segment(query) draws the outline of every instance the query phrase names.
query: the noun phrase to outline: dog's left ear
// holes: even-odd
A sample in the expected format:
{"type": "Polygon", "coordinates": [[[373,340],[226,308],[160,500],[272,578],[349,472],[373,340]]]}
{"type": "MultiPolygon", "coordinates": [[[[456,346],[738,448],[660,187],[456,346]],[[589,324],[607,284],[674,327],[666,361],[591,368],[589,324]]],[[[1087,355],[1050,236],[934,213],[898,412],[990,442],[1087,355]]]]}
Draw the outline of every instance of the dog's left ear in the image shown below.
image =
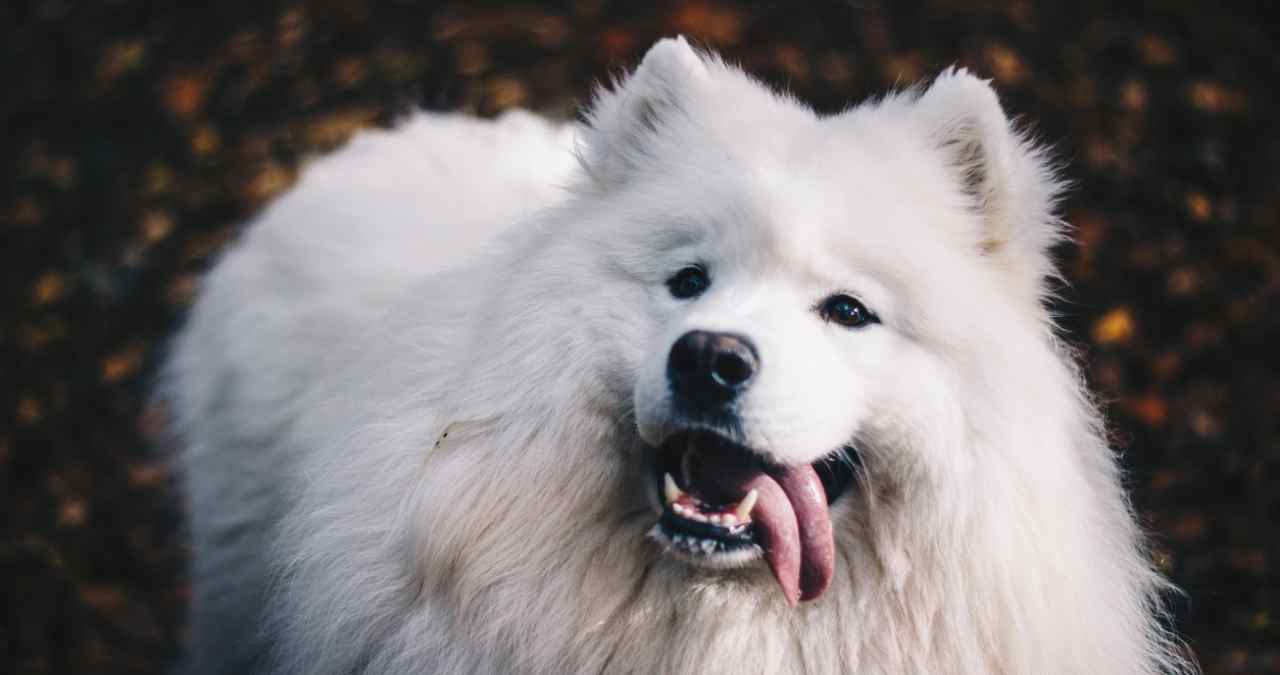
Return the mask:
{"type": "Polygon", "coordinates": [[[650,48],[635,71],[609,88],[599,88],[585,116],[587,122],[578,151],[583,167],[598,187],[606,188],[619,182],[642,165],[659,143],[676,142],[672,135],[661,133],[665,127],[680,121],[686,110],[683,103],[708,73],[705,57],[693,49],[683,37],[661,39],[650,48]]]}
{"type": "Polygon", "coordinates": [[[915,113],[929,141],[952,167],[956,178],[982,220],[980,240],[976,242],[982,253],[1012,274],[1014,284],[1038,298],[1042,293],[1044,278],[1056,273],[1048,250],[1064,237],[1063,225],[1053,210],[1065,184],[1057,178],[1048,154],[1012,127],[989,83],[961,69],[947,69],[918,98],[915,113]]]}

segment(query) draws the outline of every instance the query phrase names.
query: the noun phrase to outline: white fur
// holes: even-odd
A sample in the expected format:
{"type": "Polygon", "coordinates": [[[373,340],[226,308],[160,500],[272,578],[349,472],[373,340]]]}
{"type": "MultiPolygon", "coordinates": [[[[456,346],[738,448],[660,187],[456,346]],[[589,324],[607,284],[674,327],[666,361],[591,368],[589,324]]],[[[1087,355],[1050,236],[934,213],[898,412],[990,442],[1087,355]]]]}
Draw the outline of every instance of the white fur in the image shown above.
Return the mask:
{"type": "Polygon", "coordinates": [[[1150,566],[1099,421],[1041,302],[1060,228],[1051,208],[1059,188],[1043,154],[1012,130],[989,85],[962,71],[946,71],[934,83],[823,119],[677,39],[656,44],[634,75],[597,96],[584,127],[558,127],[518,112],[490,122],[423,114],[393,132],[369,132],[307,170],[300,185],[269,208],[210,274],[169,364],[167,386],[182,436],[194,540],[191,672],[396,673],[1163,673],[1190,670],[1159,623],[1164,583],[1150,566]],[[857,483],[833,506],[837,575],[824,597],[790,610],[763,564],[708,570],[671,557],[645,535],[656,519],[645,447],[671,430],[663,366],[673,339],[690,328],[734,330],[756,341],[763,367],[743,407],[743,440],[783,462],[808,462],[851,440],[866,463],[857,483]],[[852,331],[821,320],[813,305],[834,291],[857,295],[883,322],[852,331]],[[710,268],[712,288],[696,300],[673,300],[664,279],[693,261],[710,268]]]}

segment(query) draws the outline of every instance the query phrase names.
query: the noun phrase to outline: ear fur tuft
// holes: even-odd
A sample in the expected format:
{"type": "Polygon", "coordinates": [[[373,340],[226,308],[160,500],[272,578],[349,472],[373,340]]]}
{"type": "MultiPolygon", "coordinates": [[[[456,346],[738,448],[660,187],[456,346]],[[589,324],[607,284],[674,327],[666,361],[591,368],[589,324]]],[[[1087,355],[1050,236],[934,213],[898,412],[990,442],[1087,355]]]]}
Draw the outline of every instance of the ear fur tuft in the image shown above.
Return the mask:
{"type": "Polygon", "coordinates": [[[689,90],[708,74],[704,56],[692,48],[684,37],[661,39],[648,51],[633,74],[615,82],[611,88],[599,87],[585,116],[587,125],[579,157],[587,173],[599,187],[608,187],[618,182],[636,168],[651,138],[659,134],[671,116],[683,114],[682,103],[689,90]]]}
{"type": "Polygon", "coordinates": [[[1036,296],[1042,295],[1044,277],[1055,275],[1048,250],[1063,238],[1063,225],[1053,212],[1065,184],[1057,178],[1047,152],[1013,128],[988,80],[981,79],[962,69],[948,68],[917,98],[916,113],[927,138],[956,172],[961,190],[971,199],[972,206],[982,218],[983,233],[977,247],[1009,270],[1017,282],[1036,296]]]}

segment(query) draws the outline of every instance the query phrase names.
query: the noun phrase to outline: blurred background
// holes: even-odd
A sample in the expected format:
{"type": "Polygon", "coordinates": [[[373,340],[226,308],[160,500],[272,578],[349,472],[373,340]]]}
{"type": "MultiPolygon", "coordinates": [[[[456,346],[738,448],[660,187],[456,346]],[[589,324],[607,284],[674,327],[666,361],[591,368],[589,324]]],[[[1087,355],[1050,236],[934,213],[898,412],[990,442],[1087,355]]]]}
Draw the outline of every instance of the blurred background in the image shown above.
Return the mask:
{"type": "Polygon", "coordinates": [[[1055,309],[1089,361],[1088,377],[1104,399],[1141,519],[1153,533],[1155,560],[1187,594],[1173,601],[1178,625],[1208,673],[1280,672],[1280,536],[1280,318],[1280,160],[1278,27],[1263,3],[949,1],[741,2],[386,3],[356,2],[153,3],[133,0],[10,2],[0,5],[0,277],[0,673],[150,673],[163,671],[180,645],[186,590],[181,510],[159,436],[165,412],[147,401],[148,384],[166,341],[192,298],[199,275],[251,214],[291,185],[308,160],[340,146],[358,128],[388,125],[415,108],[492,114],[516,106],[569,116],[596,82],[628,66],[659,36],[684,33],[827,111],[959,63],[995,80],[1006,106],[1055,146],[1076,185],[1064,207],[1080,245],[1061,251],[1070,286],[1055,309]]]}

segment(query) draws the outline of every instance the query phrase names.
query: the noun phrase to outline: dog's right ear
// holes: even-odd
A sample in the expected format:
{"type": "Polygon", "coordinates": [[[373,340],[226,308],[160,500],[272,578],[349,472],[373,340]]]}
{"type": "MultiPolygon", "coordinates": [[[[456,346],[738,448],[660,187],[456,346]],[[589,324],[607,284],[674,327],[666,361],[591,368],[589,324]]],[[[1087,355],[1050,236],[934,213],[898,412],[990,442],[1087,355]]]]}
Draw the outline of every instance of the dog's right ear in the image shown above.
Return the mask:
{"type": "Polygon", "coordinates": [[[671,142],[661,132],[686,113],[682,103],[695,85],[707,75],[707,62],[682,36],[660,40],[651,47],[633,74],[615,82],[611,88],[600,87],[585,114],[586,127],[577,152],[582,165],[597,187],[608,189],[639,168],[660,142],[671,142]]]}

